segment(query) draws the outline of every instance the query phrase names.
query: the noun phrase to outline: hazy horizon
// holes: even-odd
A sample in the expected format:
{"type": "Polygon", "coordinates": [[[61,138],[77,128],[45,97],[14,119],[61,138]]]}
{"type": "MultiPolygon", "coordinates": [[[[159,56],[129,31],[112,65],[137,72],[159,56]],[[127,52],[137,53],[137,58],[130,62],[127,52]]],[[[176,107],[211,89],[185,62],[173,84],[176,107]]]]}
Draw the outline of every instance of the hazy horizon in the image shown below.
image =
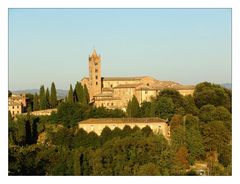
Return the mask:
{"type": "Polygon", "coordinates": [[[102,58],[102,76],[150,76],[159,80],[168,80],[184,84],[196,84],[200,82],[206,81],[219,84],[231,82],[231,9],[9,9],[9,89],[14,91],[28,89],[37,89],[42,85],[50,87],[52,80],[58,89],[68,90],[70,84],[74,85],[84,77],[88,75],[88,57],[92,52],[94,48],[102,58]]]}

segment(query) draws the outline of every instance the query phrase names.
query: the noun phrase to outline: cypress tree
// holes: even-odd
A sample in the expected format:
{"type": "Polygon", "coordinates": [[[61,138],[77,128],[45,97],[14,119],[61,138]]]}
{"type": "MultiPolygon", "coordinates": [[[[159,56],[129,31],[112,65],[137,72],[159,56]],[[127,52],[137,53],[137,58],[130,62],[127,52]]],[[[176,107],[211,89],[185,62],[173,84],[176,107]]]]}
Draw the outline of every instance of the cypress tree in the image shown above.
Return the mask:
{"type": "Polygon", "coordinates": [[[57,106],[57,94],[54,82],[52,82],[51,87],[50,102],[51,109],[52,108],[56,108],[57,106]]]}
{"type": "Polygon", "coordinates": [[[73,90],[72,85],[70,85],[70,89],[68,93],[68,101],[69,103],[73,103],[74,102],[73,97],[73,90]]]}
{"type": "Polygon", "coordinates": [[[85,86],[83,87],[81,83],[77,82],[75,86],[74,95],[74,99],[76,99],[76,101],[84,105],[87,105],[89,100],[89,96],[87,88],[85,86]]]}
{"type": "Polygon", "coordinates": [[[44,86],[43,84],[40,88],[40,103],[39,107],[40,105],[40,110],[42,110],[46,109],[47,105],[46,95],[45,92],[44,86]]]}
{"type": "Polygon", "coordinates": [[[78,81],[75,85],[74,91],[73,92],[74,102],[78,102],[77,91],[78,85],[78,81]]]}
{"type": "Polygon", "coordinates": [[[85,101],[84,98],[85,98],[83,86],[82,87],[81,83],[79,83],[79,102],[82,104],[86,103],[83,101],[85,101]]]}
{"type": "Polygon", "coordinates": [[[39,98],[37,93],[35,93],[33,101],[33,111],[35,111],[39,110],[39,98]]]}
{"type": "Polygon", "coordinates": [[[81,84],[77,82],[75,86],[74,93],[75,101],[77,102],[81,102],[82,101],[81,92],[82,94],[82,89],[80,88],[82,88],[81,84]]]}
{"type": "Polygon", "coordinates": [[[47,109],[50,108],[50,98],[49,89],[47,87],[46,94],[46,98],[47,106],[46,107],[47,109]]]}
{"type": "Polygon", "coordinates": [[[127,113],[128,117],[132,117],[131,112],[131,108],[132,104],[131,106],[132,103],[130,99],[127,106],[127,113]]]}
{"type": "Polygon", "coordinates": [[[89,95],[89,94],[86,84],[84,86],[84,91],[86,104],[90,103],[89,102],[89,98],[90,100],[89,95]]]}
{"type": "Polygon", "coordinates": [[[131,98],[133,99],[129,101],[127,107],[127,111],[128,117],[139,117],[140,115],[140,107],[137,99],[135,95],[131,98]]]}
{"type": "Polygon", "coordinates": [[[134,95],[132,99],[131,108],[131,116],[134,117],[139,117],[140,108],[139,103],[135,95],[134,95]]]}

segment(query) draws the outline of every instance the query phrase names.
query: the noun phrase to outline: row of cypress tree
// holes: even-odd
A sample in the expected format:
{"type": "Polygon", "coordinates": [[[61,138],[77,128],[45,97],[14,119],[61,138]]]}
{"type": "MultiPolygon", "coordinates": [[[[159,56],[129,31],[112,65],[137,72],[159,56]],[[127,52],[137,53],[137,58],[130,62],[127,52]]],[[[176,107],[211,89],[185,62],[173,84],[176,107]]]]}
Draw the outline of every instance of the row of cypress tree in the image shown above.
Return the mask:
{"type": "Polygon", "coordinates": [[[68,95],[65,100],[67,102],[72,103],[77,102],[83,105],[87,105],[89,102],[89,95],[88,90],[86,85],[83,86],[81,83],[77,82],[75,85],[74,91],[72,85],[70,85],[70,89],[69,90],[68,95]]]}
{"type": "Polygon", "coordinates": [[[42,110],[52,108],[56,108],[58,103],[57,98],[57,93],[56,88],[54,82],[52,82],[51,87],[51,91],[50,93],[48,87],[45,91],[44,85],[43,85],[40,87],[39,96],[36,92],[33,99],[33,111],[40,110],[42,110]]]}

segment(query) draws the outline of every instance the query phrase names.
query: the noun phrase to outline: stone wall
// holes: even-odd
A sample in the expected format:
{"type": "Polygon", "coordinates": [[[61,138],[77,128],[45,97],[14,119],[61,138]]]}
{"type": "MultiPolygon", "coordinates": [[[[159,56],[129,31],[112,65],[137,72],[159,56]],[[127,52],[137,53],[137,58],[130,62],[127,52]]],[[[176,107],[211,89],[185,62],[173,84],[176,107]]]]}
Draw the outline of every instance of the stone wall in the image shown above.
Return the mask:
{"type": "Polygon", "coordinates": [[[102,130],[106,127],[108,127],[112,130],[117,127],[121,129],[122,129],[127,125],[134,129],[135,125],[141,129],[147,126],[148,126],[152,129],[155,134],[162,134],[164,137],[169,138],[170,134],[170,128],[166,121],[158,118],[102,118],[100,119],[90,119],[83,121],[79,122],[79,128],[85,129],[84,130],[88,133],[92,131],[99,135],[101,135],[102,130]]]}
{"type": "Polygon", "coordinates": [[[135,84],[140,82],[140,80],[120,80],[122,79],[116,80],[112,80],[108,79],[110,80],[106,79],[107,80],[103,79],[103,87],[108,88],[112,88],[116,87],[121,84],[135,84]]]}
{"type": "MultiPolygon", "coordinates": [[[[47,116],[51,115],[52,112],[57,112],[57,111],[56,107],[55,109],[48,109],[44,110],[34,111],[30,112],[31,115],[40,116],[47,116]]],[[[23,115],[26,114],[28,113],[23,113],[23,115]]]]}
{"type": "Polygon", "coordinates": [[[146,90],[142,89],[144,90],[137,90],[135,94],[136,98],[137,97],[139,104],[140,104],[145,101],[149,102],[151,99],[151,98],[156,96],[157,92],[154,90],[146,90]]]}
{"type": "Polygon", "coordinates": [[[194,89],[189,89],[185,90],[178,90],[180,94],[184,95],[182,96],[193,95],[194,89]]]}
{"type": "Polygon", "coordinates": [[[112,109],[118,108],[123,109],[124,107],[123,101],[118,99],[103,99],[99,100],[96,100],[95,103],[94,103],[96,107],[100,107],[102,106],[107,108],[112,109]]]}

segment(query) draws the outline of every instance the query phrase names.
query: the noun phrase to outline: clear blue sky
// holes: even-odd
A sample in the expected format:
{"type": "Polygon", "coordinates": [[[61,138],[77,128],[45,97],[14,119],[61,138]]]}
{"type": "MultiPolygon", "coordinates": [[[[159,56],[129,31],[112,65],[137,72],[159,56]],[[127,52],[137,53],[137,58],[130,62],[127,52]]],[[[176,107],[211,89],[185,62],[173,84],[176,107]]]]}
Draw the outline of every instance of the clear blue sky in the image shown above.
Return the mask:
{"type": "Polygon", "coordinates": [[[75,85],[76,81],[81,80],[84,76],[88,76],[88,57],[95,46],[97,52],[102,56],[102,76],[143,76],[148,75],[160,80],[170,80],[185,84],[196,84],[203,81],[207,81],[217,83],[222,83],[231,82],[231,9],[9,9],[9,86],[10,90],[29,89],[38,88],[43,84],[48,88],[53,80],[58,89],[68,89],[70,84],[75,85]]]}

